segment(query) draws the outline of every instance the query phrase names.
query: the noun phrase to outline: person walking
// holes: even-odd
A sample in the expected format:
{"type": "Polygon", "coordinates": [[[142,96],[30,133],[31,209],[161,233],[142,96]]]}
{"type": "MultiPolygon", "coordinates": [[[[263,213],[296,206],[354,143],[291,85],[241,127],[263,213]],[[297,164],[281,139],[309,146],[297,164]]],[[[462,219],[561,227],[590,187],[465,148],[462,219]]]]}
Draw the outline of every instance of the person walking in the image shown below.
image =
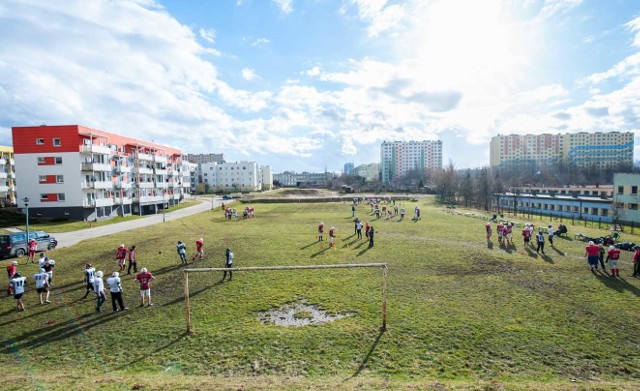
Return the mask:
{"type": "Polygon", "coordinates": [[[529,246],[531,238],[531,232],[529,228],[528,224],[523,228],[522,232],[523,238],[523,242],[525,249],[529,246]]]}
{"type": "Polygon", "coordinates": [[[359,220],[357,217],[354,221],[354,234],[358,234],[357,233],[358,228],[359,220]]]}
{"type": "Polygon", "coordinates": [[[601,244],[598,245],[599,250],[598,255],[598,259],[602,268],[603,271],[606,271],[605,264],[605,254],[606,252],[603,245],[601,244]]]}
{"type": "Polygon", "coordinates": [[[592,272],[597,271],[600,251],[601,246],[596,245],[591,240],[585,248],[585,256],[587,256],[588,263],[592,272]]]}
{"type": "Polygon", "coordinates": [[[42,305],[50,303],[49,298],[50,293],[48,279],[48,275],[43,268],[39,268],[39,272],[33,275],[36,287],[36,291],[39,296],[39,303],[42,305]],[[43,301],[43,294],[47,293],[45,298],[43,301]]]}
{"type": "Polygon", "coordinates": [[[608,252],[606,260],[609,264],[611,272],[611,277],[619,277],[618,261],[619,261],[620,254],[620,250],[615,247],[616,246],[611,245],[608,249],[608,252]]]}
{"type": "Polygon", "coordinates": [[[324,225],[324,224],[325,223],[321,222],[320,223],[318,226],[318,231],[317,229],[318,235],[318,241],[321,242],[323,241],[324,225]]]}
{"type": "Polygon", "coordinates": [[[10,281],[13,290],[14,298],[16,301],[16,310],[20,312],[20,311],[24,311],[24,304],[22,300],[22,297],[25,291],[26,281],[26,277],[22,277],[20,273],[16,272],[10,281]]]}
{"type": "Polygon", "coordinates": [[[486,223],[485,227],[486,233],[486,237],[487,241],[490,241],[492,234],[492,230],[491,225],[490,223],[486,223]]]}
{"type": "Polygon", "coordinates": [[[635,251],[633,255],[633,263],[634,267],[632,277],[640,277],[640,246],[636,246],[635,251]]]}
{"type": "MultiPolygon", "coordinates": [[[[231,269],[233,266],[234,254],[230,248],[227,248],[225,252],[225,268],[231,269]]],[[[227,274],[227,272],[225,269],[221,282],[224,282],[225,279],[227,274]]],[[[233,280],[232,279],[232,272],[233,271],[229,270],[229,281],[233,280]]]]}
{"type": "Polygon", "coordinates": [[[372,248],[374,245],[374,241],[375,231],[373,226],[370,226],[369,229],[368,233],[369,241],[369,248],[372,248]]]}
{"type": "Polygon", "coordinates": [[[351,208],[352,213],[352,217],[355,217],[355,214],[356,208],[354,203],[351,208]]]}
{"type": "Polygon", "coordinates": [[[134,272],[135,273],[137,273],[137,259],[136,246],[134,245],[133,244],[129,250],[128,259],[129,257],[129,265],[127,270],[128,270],[127,274],[130,275],[132,266],[133,266],[134,272]]]}
{"type": "Polygon", "coordinates": [[[550,243],[551,247],[554,247],[553,240],[555,233],[555,231],[551,224],[549,224],[548,227],[547,231],[549,243],[550,243]]]}
{"type": "Polygon", "coordinates": [[[182,264],[187,264],[187,262],[186,247],[184,243],[180,241],[178,241],[176,246],[177,252],[181,260],[182,264]]]}
{"type": "Polygon", "coordinates": [[[401,219],[399,220],[403,220],[405,215],[405,209],[403,205],[400,210],[400,215],[401,219]]]}
{"type": "Polygon", "coordinates": [[[153,280],[155,280],[155,278],[146,268],[142,268],[140,272],[135,279],[140,285],[140,290],[141,302],[140,307],[144,307],[145,302],[145,298],[147,296],[148,306],[154,306],[151,300],[150,283],[153,280]]]}
{"type": "Polygon", "coordinates": [[[538,253],[542,252],[543,255],[546,255],[544,251],[545,239],[544,233],[543,232],[541,228],[536,236],[537,244],[536,252],[538,253]]]}
{"type": "Polygon", "coordinates": [[[119,306],[120,311],[129,309],[124,304],[122,296],[122,291],[121,280],[118,272],[113,272],[112,277],[108,278],[106,282],[109,287],[111,298],[113,313],[118,312],[118,308],[116,306],[116,301],[119,306]]]}
{"type": "Polygon", "coordinates": [[[203,253],[204,241],[202,237],[195,242],[196,248],[196,253],[192,258],[192,260],[197,260],[195,259],[202,260],[203,258],[203,253]]]}
{"type": "Polygon", "coordinates": [[[90,291],[94,291],[94,287],[93,284],[95,276],[95,270],[90,263],[86,263],[88,264],[85,264],[84,277],[83,279],[86,283],[86,291],[84,296],[83,299],[87,297],[90,291]]]}
{"type": "Polygon", "coordinates": [[[55,260],[45,257],[45,262],[43,268],[46,271],[48,275],[48,280],[49,286],[52,286],[52,283],[53,269],[55,265],[55,260]]]}
{"type": "Polygon", "coordinates": [[[102,307],[106,299],[106,295],[103,278],[103,272],[98,270],[95,274],[94,279],[93,286],[97,296],[96,312],[101,312],[105,310],[102,307]]]}
{"type": "Polygon", "coordinates": [[[127,249],[124,244],[121,244],[116,251],[116,262],[119,269],[119,271],[124,271],[125,267],[127,251],[127,249]]]}
{"type": "Polygon", "coordinates": [[[336,236],[335,229],[335,227],[331,227],[329,231],[329,247],[333,247],[336,236]]]}
{"type": "Polygon", "coordinates": [[[12,261],[6,268],[9,283],[7,287],[7,295],[9,296],[13,294],[13,288],[11,282],[12,278],[13,278],[17,271],[18,262],[16,261],[12,261]]]}
{"type": "Polygon", "coordinates": [[[362,230],[363,226],[361,221],[358,221],[356,227],[356,228],[357,239],[362,239],[362,230]]]}

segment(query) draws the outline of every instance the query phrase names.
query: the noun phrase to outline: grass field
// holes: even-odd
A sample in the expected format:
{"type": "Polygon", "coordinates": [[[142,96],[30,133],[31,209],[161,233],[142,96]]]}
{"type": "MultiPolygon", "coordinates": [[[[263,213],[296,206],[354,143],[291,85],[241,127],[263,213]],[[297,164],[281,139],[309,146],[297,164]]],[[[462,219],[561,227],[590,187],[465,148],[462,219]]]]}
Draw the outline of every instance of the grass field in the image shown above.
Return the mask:
{"type": "MultiPolygon", "coordinates": [[[[587,271],[583,242],[556,238],[556,249],[547,246],[546,258],[523,248],[517,231],[515,249],[486,245],[483,220],[445,213],[428,198],[419,200],[423,213],[422,221],[373,220],[368,207],[358,206],[357,217],[372,222],[378,234],[373,249],[354,237],[350,204],[337,203],[309,204],[255,204],[256,219],[225,221],[218,211],[98,239],[49,253],[57,261],[51,306],[38,306],[32,278],[25,297],[26,312],[14,313],[15,300],[5,297],[0,302],[2,337],[0,361],[6,373],[2,389],[317,389],[530,389],[604,389],[635,390],[640,387],[640,308],[640,280],[631,278],[631,253],[625,252],[620,262],[621,280],[587,271]],[[296,265],[386,262],[389,268],[388,332],[380,333],[381,273],[374,269],[256,272],[236,272],[232,282],[219,283],[221,273],[190,275],[193,336],[184,335],[183,275],[175,249],[177,239],[186,242],[191,254],[197,237],[204,237],[206,259],[191,266],[223,267],[225,247],[234,249],[236,266],[296,265]],[[81,280],[85,261],[108,273],[115,270],[113,254],[118,244],[137,245],[139,262],[158,277],[152,284],[155,307],[138,308],[137,287],[130,276],[124,276],[124,297],[131,310],[112,315],[109,300],[104,314],[94,314],[94,300],[81,299],[85,291],[81,280]],[[288,328],[259,322],[258,312],[276,308],[302,298],[334,314],[352,312],[356,315],[320,325],[288,328]],[[337,227],[338,240],[334,250],[316,243],[316,226],[320,222],[337,227]]],[[[30,277],[36,271],[33,266],[19,266],[19,271],[30,277]]],[[[586,228],[580,231],[592,235],[605,233],[586,228]]],[[[417,203],[406,202],[409,217],[417,203]]],[[[639,242],[638,238],[623,234],[623,240],[639,242]]]]}

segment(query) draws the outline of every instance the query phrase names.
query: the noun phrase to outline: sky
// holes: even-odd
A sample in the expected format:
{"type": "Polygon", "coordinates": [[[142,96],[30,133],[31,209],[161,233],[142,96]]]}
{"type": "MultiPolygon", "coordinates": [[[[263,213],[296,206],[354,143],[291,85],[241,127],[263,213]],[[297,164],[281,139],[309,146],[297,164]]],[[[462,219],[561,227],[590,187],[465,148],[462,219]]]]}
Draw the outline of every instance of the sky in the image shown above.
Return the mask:
{"type": "Polygon", "coordinates": [[[345,162],[361,164],[379,161],[382,140],[443,140],[443,161],[460,169],[489,165],[489,140],[497,134],[556,133],[587,131],[633,131],[636,136],[636,158],[640,153],[640,0],[237,0],[0,0],[0,144],[11,145],[11,126],[76,124],[171,146],[188,153],[223,153],[227,161],[252,160],[279,171],[341,171],[345,162]]]}

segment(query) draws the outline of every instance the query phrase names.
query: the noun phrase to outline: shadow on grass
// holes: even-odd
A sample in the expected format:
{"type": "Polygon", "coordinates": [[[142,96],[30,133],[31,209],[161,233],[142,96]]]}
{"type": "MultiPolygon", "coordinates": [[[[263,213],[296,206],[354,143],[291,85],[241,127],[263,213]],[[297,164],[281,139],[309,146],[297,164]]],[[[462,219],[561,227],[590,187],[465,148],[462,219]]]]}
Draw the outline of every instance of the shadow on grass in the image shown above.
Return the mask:
{"type": "Polygon", "coordinates": [[[160,275],[164,274],[180,269],[185,265],[181,264],[175,264],[177,265],[169,266],[165,267],[157,270],[152,273],[155,275],[160,275]]]}
{"type": "Polygon", "coordinates": [[[533,251],[531,247],[527,245],[526,247],[525,245],[525,251],[526,251],[528,256],[530,257],[537,258],[538,256],[538,254],[537,253],[533,251]]]}
{"type": "Polygon", "coordinates": [[[127,369],[134,365],[143,361],[146,359],[155,355],[170,347],[181,340],[189,334],[185,331],[172,340],[148,353],[144,353],[138,354],[136,358],[127,363],[115,368],[115,370],[127,369]]]}
{"type": "Polygon", "coordinates": [[[566,254],[562,251],[556,248],[557,247],[552,247],[552,248],[557,254],[561,256],[565,256],[566,254]]]}
{"type": "Polygon", "coordinates": [[[341,247],[344,248],[348,247],[352,245],[360,240],[362,240],[357,238],[353,240],[350,242],[346,243],[341,247]]]}
{"type": "Polygon", "coordinates": [[[318,256],[324,253],[330,249],[330,248],[332,248],[327,245],[328,246],[315,253],[310,256],[310,258],[313,258],[318,256]]]}
{"type": "MultiPolygon", "coordinates": [[[[357,255],[358,256],[360,256],[364,254],[372,248],[373,248],[373,246],[369,246],[369,244],[365,249],[361,250],[357,255]]],[[[364,242],[367,243],[369,242],[364,242]]],[[[359,245],[358,247],[360,247],[359,245]]]]}
{"type": "MultiPolygon", "coordinates": [[[[217,281],[217,282],[213,284],[200,289],[189,293],[189,297],[190,299],[211,288],[218,285],[222,284],[222,281],[217,281]]],[[[184,302],[184,296],[179,296],[179,297],[163,304],[162,303],[162,307],[165,307],[173,305],[179,303],[184,302]]]]}
{"type": "Polygon", "coordinates": [[[385,332],[385,330],[380,330],[380,331],[371,347],[365,356],[364,360],[361,363],[358,368],[354,373],[353,375],[343,381],[347,381],[356,377],[365,369],[370,359],[370,358],[375,351],[382,337],[385,332]]]}
{"type": "Polygon", "coordinates": [[[554,262],[552,258],[549,255],[543,254],[542,253],[541,257],[545,262],[549,263],[554,264],[554,262]]]}
{"type": "Polygon", "coordinates": [[[303,250],[319,243],[321,242],[319,240],[315,240],[315,241],[311,243],[300,248],[300,250],[303,250]]]}
{"type": "Polygon", "coordinates": [[[489,240],[488,242],[487,240],[487,248],[490,250],[492,250],[494,246],[493,242],[489,240]]]}
{"type": "Polygon", "coordinates": [[[616,290],[618,292],[624,292],[626,289],[636,296],[640,296],[640,289],[628,283],[624,278],[620,277],[614,278],[607,274],[594,274],[598,281],[599,281],[609,288],[616,290]]]}

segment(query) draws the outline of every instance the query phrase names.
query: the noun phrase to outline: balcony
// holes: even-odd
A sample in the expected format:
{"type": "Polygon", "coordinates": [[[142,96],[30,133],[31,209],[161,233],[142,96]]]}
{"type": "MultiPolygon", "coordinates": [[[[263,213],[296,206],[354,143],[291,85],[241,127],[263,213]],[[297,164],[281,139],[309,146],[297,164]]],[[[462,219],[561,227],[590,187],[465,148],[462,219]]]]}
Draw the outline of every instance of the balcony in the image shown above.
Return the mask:
{"type": "Polygon", "coordinates": [[[116,182],[115,185],[116,189],[128,189],[132,188],[133,184],[130,182],[116,182]]]}
{"type": "Polygon", "coordinates": [[[135,155],[135,158],[140,161],[150,161],[148,162],[154,161],[154,156],[150,154],[140,153],[139,153],[135,155]]]}
{"type": "Polygon", "coordinates": [[[16,165],[15,164],[15,162],[13,158],[9,159],[9,164],[12,166],[16,165]]]}
{"type": "Polygon", "coordinates": [[[113,188],[113,182],[111,181],[94,181],[93,184],[95,189],[108,189],[108,190],[113,188]]]}
{"type": "Polygon", "coordinates": [[[128,166],[119,165],[113,168],[116,173],[129,173],[132,171],[132,167],[128,166]]]}
{"type": "Polygon", "coordinates": [[[138,188],[147,189],[153,189],[155,186],[154,182],[145,182],[141,181],[136,184],[138,188]]]}
{"type": "Polygon", "coordinates": [[[83,207],[86,208],[113,206],[115,201],[111,198],[98,198],[100,199],[87,200],[87,199],[83,200],[83,207]]]}
{"type": "Polygon", "coordinates": [[[143,203],[158,203],[163,202],[163,197],[161,196],[142,196],[140,197],[134,197],[134,201],[136,202],[143,203]]]}
{"type": "Polygon", "coordinates": [[[159,188],[165,189],[169,187],[168,184],[169,183],[163,182],[157,182],[156,187],[159,188]]]}
{"type": "Polygon", "coordinates": [[[135,167],[133,171],[136,173],[141,174],[147,174],[152,175],[153,173],[153,169],[145,166],[138,166],[140,167],[135,167]]]}
{"type": "Polygon", "coordinates": [[[113,152],[109,147],[98,145],[90,144],[92,145],[81,145],[80,150],[81,153],[89,154],[94,153],[108,155],[112,154],[113,152]]]}
{"type": "Polygon", "coordinates": [[[168,159],[166,155],[154,155],[154,161],[158,163],[167,163],[168,161],[168,159]]]}
{"type": "Polygon", "coordinates": [[[128,197],[115,197],[114,199],[114,203],[117,205],[123,205],[130,204],[133,202],[132,198],[128,197]]]}
{"type": "Polygon", "coordinates": [[[9,175],[10,178],[15,179],[16,177],[14,172],[11,172],[9,175]]]}
{"type": "Polygon", "coordinates": [[[92,163],[84,162],[82,163],[81,164],[81,170],[84,171],[102,171],[109,172],[112,170],[112,166],[110,164],[96,163],[92,163]]]}
{"type": "Polygon", "coordinates": [[[162,169],[156,168],[155,170],[155,174],[158,175],[167,175],[168,172],[167,169],[162,169]]]}
{"type": "Polygon", "coordinates": [[[0,193],[5,193],[9,192],[9,186],[0,186],[0,193]]]}
{"type": "Polygon", "coordinates": [[[6,165],[7,161],[8,160],[4,158],[0,158],[0,165],[6,165]]]}
{"type": "Polygon", "coordinates": [[[9,176],[10,175],[5,172],[0,172],[0,179],[5,179],[9,177],[9,176]]]}

